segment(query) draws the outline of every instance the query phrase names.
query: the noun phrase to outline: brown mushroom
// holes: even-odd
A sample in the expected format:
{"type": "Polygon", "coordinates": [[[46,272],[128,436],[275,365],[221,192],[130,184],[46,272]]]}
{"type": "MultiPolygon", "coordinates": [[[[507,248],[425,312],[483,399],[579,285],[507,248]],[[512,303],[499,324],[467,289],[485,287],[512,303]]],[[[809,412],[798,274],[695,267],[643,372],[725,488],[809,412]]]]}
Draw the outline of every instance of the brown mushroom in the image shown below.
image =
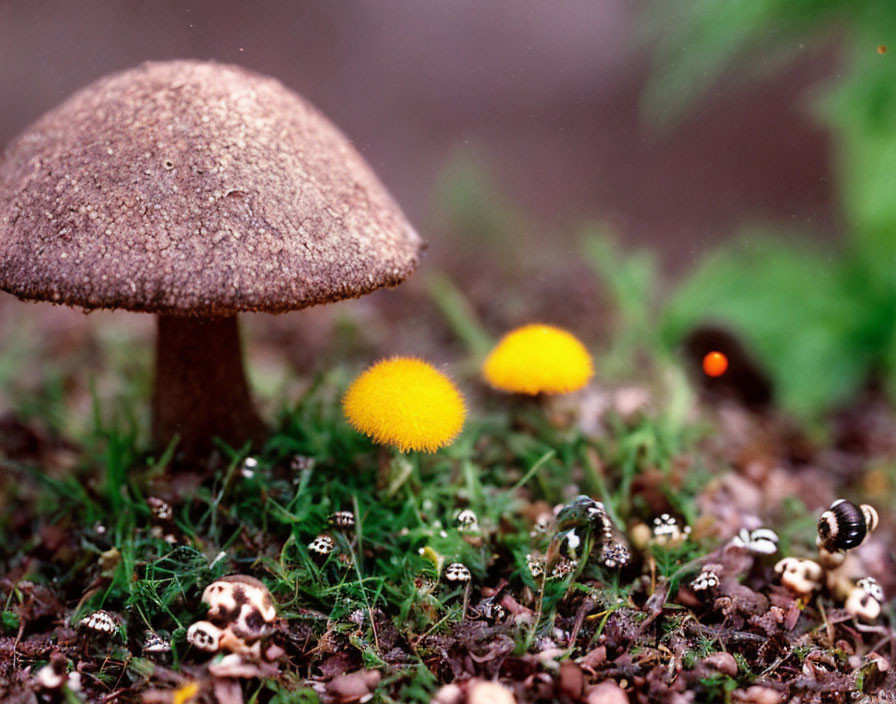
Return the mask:
{"type": "Polygon", "coordinates": [[[264,428],[253,406],[243,369],[236,315],[243,311],[282,312],[365,294],[380,287],[397,285],[417,267],[421,240],[350,142],[311,105],[277,81],[233,66],[187,60],[145,64],[96,81],[38,120],[8,147],[0,164],[0,288],[21,297],[92,309],[117,308],[158,314],[155,387],[152,409],[154,438],[161,447],[178,435],[180,457],[193,460],[208,455],[215,435],[234,446],[258,438],[264,428]]]}

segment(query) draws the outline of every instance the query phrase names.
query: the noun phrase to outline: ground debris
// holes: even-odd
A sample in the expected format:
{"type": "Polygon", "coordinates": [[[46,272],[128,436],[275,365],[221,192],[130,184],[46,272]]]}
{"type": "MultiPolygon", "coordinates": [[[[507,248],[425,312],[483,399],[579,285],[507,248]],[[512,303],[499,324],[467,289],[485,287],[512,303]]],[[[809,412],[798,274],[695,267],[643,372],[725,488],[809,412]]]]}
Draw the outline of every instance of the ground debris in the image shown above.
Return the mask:
{"type": "MultiPolygon", "coordinates": [[[[775,433],[774,421],[739,417],[736,444],[722,431],[704,446],[679,453],[662,467],[646,458],[631,478],[629,495],[614,495],[614,524],[632,540],[632,563],[612,572],[584,554],[585,532],[575,533],[579,555],[557,555],[570,570],[555,580],[527,569],[526,555],[546,556],[564,507],[587,487],[587,462],[612,494],[619,469],[598,444],[552,447],[520,457],[504,440],[477,440],[478,458],[467,467],[436,456],[424,481],[425,461],[408,472],[394,497],[376,489],[377,471],[394,461],[347,444],[362,462],[335,445],[302,469],[286,471],[295,452],[313,452],[303,444],[304,419],[273,460],[260,453],[252,472],[243,472],[245,457],[233,458],[235,472],[167,481],[159,469],[148,485],[104,486],[100,472],[77,477],[84,496],[58,497],[52,511],[35,516],[32,485],[5,523],[10,535],[0,587],[0,701],[35,703],[34,678],[51,658],[79,676],[85,702],[168,704],[195,685],[195,704],[284,701],[315,696],[326,704],[383,701],[490,702],[589,704],[852,702],[856,691],[873,698],[896,690],[892,662],[896,662],[890,606],[877,624],[856,623],[827,584],[798,599],[782,585],[773,567],[782,557],[813,558],[814,524],[809,509],[790,520],[791,503],[802,500],[828,507],[842,487],[825,484],[827,456],[801,450],[799,459],[775,433]],[[226,660],[187,646],[180,627],[209,617],[199,603],[203,589],[237,567],[265,580],[277,603],[277,619],[265,629],[263,650],[226,660]],[[674,541],[635,541],[633,527],[663,516],[694,527],[674,541]],[[102,609],[121,616],[121,632],[102,642],[71,626],[102,609]],[[759,552],[750,550],[752,534],[764,528],[779,532],[785,553],[759,552]],[[698,461],[708,463],[714,474],[682,510],[690,472],[698,461]],[[333,539],[333,553],[312,560],[307,546],[324,529],[333,539]],[[171,645],[171,651],[150,659],[142,649],[148,629],[171,645]],[[351,508],[355,530],[334,530],[327,518],[351,508]],[[469,577],[453,583],[441,578],[452,563],[464,565],[469,577]],[[540,457],[547,457],[537,474],[525,478],[540,457]],[[472,540],[469,514],[477,519],[478,532],[472,540]],[[283,657],[264,658],[270,647],[283,657]]],[[[893,517],[882,510],[880,530],[854,554],[857,575],[878,577],[888,599],[894,597],[893,517]]],[[[45,434],[16,426],[13,440],[30,461],[42,462],[39,444],[53,445],[45,434]]],[[[606,444],[616,432],[651,433],[647,417],[639,413],[621,425],[607,425],[606,444]]],[[[880,434],[869,445],[895,455],[880,462],[896,461],[896,445],[880,434]]],[[[17,464],[7,486],[30,476],[17,464]]],[[[848,438],[840,454],[864,445],[848,438]]],[[[892,481],[878,473],[871,488],[892,481]]],[[[527,432],[538,430],[537,421],[527,418],[527,432]]],[[[75,494],[72,482],[56,487],[75,494]]]]}

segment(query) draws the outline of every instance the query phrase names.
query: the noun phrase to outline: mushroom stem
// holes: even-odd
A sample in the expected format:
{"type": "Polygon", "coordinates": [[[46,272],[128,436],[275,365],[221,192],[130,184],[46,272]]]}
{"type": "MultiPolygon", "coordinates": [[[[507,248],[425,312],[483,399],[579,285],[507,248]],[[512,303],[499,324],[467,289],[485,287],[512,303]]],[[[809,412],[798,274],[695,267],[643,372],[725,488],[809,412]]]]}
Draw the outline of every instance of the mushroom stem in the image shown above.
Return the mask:
{"type": "Polygon", "coordinates": [[[243,367],[237,317],[201,318],[159,315],[157,327],[155,387],[152,406],[153,438],[158,447],[165,447],[177,434],[179,438],[176,455],[179,461],[191,462],[206,459],[214,448],[213,438],[217,437],[236,448],[248,441],[259,441],[263,436],[264,426],[253,405],[243,367]]]}

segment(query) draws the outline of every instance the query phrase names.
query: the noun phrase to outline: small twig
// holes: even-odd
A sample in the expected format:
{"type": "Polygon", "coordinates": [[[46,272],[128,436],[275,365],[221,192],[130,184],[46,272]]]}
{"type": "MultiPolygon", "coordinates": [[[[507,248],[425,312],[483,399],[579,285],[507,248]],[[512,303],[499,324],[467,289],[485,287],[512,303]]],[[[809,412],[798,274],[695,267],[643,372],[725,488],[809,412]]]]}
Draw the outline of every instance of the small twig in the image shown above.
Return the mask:
{"type": "Polygon", "coordinates": [[[740,631],[734,631],[730,629],[722,628],[716,629],[702,624],[695,620],[691,628],[701,634],[705,635],[709,635],[721,642],[723,638],[730,641],[753,642],[766,642],[766,638],[760,635],[748,632],[740,631]]]}
{"type": "Polygon", "coordinates": [[[526,645],[527,649],[534,641],[539,622],[543,614],[543,606],[544,594],[547,578],[547,559],[545,562],[541,577],[541,582],[539,588],[539,596],[536,611],[533,620],[532,627],[526,640],[526,645]]]}
{"type": "MultiPolygon", "coordinates": [[[[132,659],[132,656],[129,655],[125,661],[121,665],[121,670],[115,685],[114,684],[114,689],[118,688],[127,670],[128,666],[132,659]]],[[[114,691],[113,693],[106,696],[112,697],[114,694],[116,698],[117,696],[114,691]]],[[[110,699],[103,701],[112,701],[110,699]]]]}
{"type": "Polygon", "coordinates": [[[569,637],[569,645],[567,650],[567,654],[571,654],[574,649],[579,630],[581,629],[587,613],[593,608],[594,602],[590,597],[586,596],[583,600],[578,610],[574,624],[569,637]]]}
{"type": "Polygon", "coordinates": [[[768,677],[775,670],[789,657],[790,657],[791,653],[789,653],[785,656],[781,656],[776,660],[767,668],[760,675],[757,679],[761,680],[768,677]]]}
{"type": "Polygon", "coordinates": [[[858,623],[855,626],[857,630],[866,633],[876,633],[887,634],[881,641],[870,649],[872,651],[885,644],[893,638],[893,633],[889,628],[882,626],[875,626],[858,623]]]}
{"type": "Polygon", "coordinates": [[[834,635],[832,626],[829,622],[824,604],[824,601],[820,596],[817,600],[817,606],[823,622],[828,642],[828,647],[833,647],[834,641],[834,635]]]}
{"type": "Polygon", "coordinates": [[[462,621],[466,619],[467,609],[468,607],[471,588],[471,582],[468,581],[466,584],[463,598],[461,619],[462,621]]]}
{"type": "Polygon", "coordinates": [[[412,647],[416,653],[418,644],[425,638],[429,635],[437,628],[442,624],[447,621],[450,616],[450,612],[441,619],[435,623],[428,629],[423,633],[418,636],[413,642],[412,647]]]}
{"type": "Polygon", "coordinates": [[[17,648],[21,640],[24,630],[25,624],[24,619],[20,619],[18,631],[15,640],[13,644],[13,655],[12,664],[14,670],[17,665],[17,648]]]}

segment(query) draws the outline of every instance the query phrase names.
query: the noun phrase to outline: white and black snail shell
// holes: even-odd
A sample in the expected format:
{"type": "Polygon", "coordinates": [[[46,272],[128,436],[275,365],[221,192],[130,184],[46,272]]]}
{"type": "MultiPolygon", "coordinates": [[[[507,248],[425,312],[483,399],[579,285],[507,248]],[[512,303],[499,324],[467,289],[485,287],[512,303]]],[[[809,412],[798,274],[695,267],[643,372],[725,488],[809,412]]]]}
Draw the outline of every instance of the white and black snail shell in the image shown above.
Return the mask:
{"type": "Polygon", "coordinates": [[[653,519],[653,523],[652,532],[655,543],[662,546],[674,546],[682,543],[689,538],[691,527],[682,524],[674,517],[667,513],[664,513],[653,519]]]}
{"type": "Polygon", "coordinates": [[[142,650],[145,653],[157,654],[170,652],[172,648],[170,642],[163,638],[157,633],[153,631],[147,631],[145,637],[142,650]]]}
{"type": "Polygon", "coordinates": [[[608,542],[603,545],[601,551],[599,561],[606,567],[613,569],[627,566],[631,560],[631,553],[627,546],[619,542],[608,542]]]}
{"type": "Polygon", "coordinates": [[[319,534],[312,542],[308,544],[308,548],[311,553],[320,557],[325,557],[334,551],[335,547],[335,543],[332,537],[326,534],[319,534]]]}
{"type": "Polygon", "coordinates": [[[479,602],[474,611],[475,615],[492,622],[497,622],[502,620],[506,617],[507,613],[506,609],[497,601],[495,601],[495,597],[487,597],[479,602]]]}
{"type": "Polygon", "coordinates": [[[459,530],[472,532],[477,531],[479,527],[478,518],[475,512],[468,508],[459,512],[459,513],[455,519],[455,524],[459,530]]]}
{"type": "Polygon", "coordinates": [[[353,512],[344,510],[332,513],[328,518],[329,525],[340,530],[349,530],[355,528],[355,517],[353,512]]]}
{"type": "Polygon", "coordinates": [[[841,499],[833,503],[821,516],[818,523],[818,543],[829,551],[840,550],[848,550],[856,547],[862,543],[867,535],[876,528],[878,520],[876,511],[869,505],[858,506],[851,502],[841,499]]]}
{"type": "Polygon", "coordinates": [[[544,558],[531,553],[526,555],[527,568],[533,578],[538,578],[544,575],[545,562],[544,558]]]}
{"type": "Polygon", "coordinates": [[[152,514],[155,519],[164,522],[172,520],[173,516],[173,511],[172,507],[168,502],[156,497],[148,497],[147,502],[152,514]]]}
{"type": "Polygon", "coordinates": [[[679,525],[676,518],[667,513],[664,513],[653,519],[653,527],[652,531],[655,536],[675,534],[679,533],[679,525]]]}
{"type": "Polygon", "coordinates": [[[564,578],[573,573],[578,565],[578,560],[563,558],[561,557],[552,569],[548,578],[552,580],[559,580],[564,578]]]}
{"type": "Polygon", "coordinates": [[[77,624],[79,628],[95,632],[107,636],[111,635],[117,631],[120,622],[117,616],[105,610],[98,610],[89,614],[77,624]]]}
{"type": "Polygon", "coordinates": [[[770,529],[764,528],[759,528],[752,531],[743,528],[735,537],[731,539],[730,544],[737,547],[742,548],[754,553],[764,555],[771,555],[777,552],[779,539],[776,533],[770,529]]]}
{"type": "Polygon", "coordinates": [[[705,592],[717,588],[720,582],[718,575],[714,569],[704,568],[700,573],[690,584],[691,588],[696,592],[705,592]]]}
{"type": "Polygon", "coordinates": [[[450,582],[456,582],[463,583],[471,581],[471,574],[469,569],[461,563],[451,563],[446,568],[444,574],[445,579],[450,582]]]}

